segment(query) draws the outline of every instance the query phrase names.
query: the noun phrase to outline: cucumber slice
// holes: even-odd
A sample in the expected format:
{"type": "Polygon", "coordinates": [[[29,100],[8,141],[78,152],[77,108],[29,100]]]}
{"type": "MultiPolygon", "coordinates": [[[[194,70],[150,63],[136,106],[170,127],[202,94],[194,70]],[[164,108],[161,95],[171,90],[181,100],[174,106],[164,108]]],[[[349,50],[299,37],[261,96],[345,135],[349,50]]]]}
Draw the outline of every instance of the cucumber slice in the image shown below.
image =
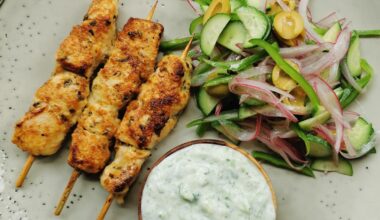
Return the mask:
{"type": "Polygon", "coordinates": [[[227,26],[223,31],[218,40],[218,43],[231,50],[236,53],[240,54],[242,52],[242,48],[237,46],[237,44],[244,44],[246,41],[248,34],[248,33],[244,26],[242,22],[238,21],[233,21],[235,22],[230,22],[227,26]]]}
{"type": "Polygon", "coordinates": [[[320,137],[309,134],[307,134],[306,137],[310,145],[309,156],[314,157],[327,157],[332,155],[332,148],[330,144],[328,142],[321,138],[320,137]]]}
{"type": "Polygon", "coordinates": [[[241,107],[240,105],[239,112],[239,119],[242,120],[256,115],[257,113],[254,109],[248,106],[244,105],[242,105],[241,107]]]}
{"type": "Polygon", "coordinates": [[[229,139],[232,143],[237,144],[240,142],[240,141],[235,138],[228,133],[219,122],[216,121],[212,123],[211,126],[220,133],[222,134],[229,139]]]}
{"type": "Polygon", "coordinates": [[[239,8],[245,5],[245,4],[244,0],[230,0],[231,11],[234,12],[239,8]]]}
{"type": "Polygon", "coordinates": [[[256,7],[254,8],[259,8],[261,4],[261,3],[259,2],[263,0],[245,0],[247,6],[256,7]]]}
{"type": "Polygon", "coordinates": [[[337,22],[324,34],[323,38],[326,42],[335,43],[342,29],[340,24],[341,23],[337,22]]]}
{"type": "Polygon", "coordinates": [[[214,109],[221,99],[216,97],[214,97],[208,94],[206,90],[202,86],[198,92],[196,97],[197,103],[199,108],[205,116],[209,115],[214,109]]]}
{"type": "Polygon", "coordinates": [[[350,142],[356,151],[361,151],[364,146],[370,141],[374,132],[374,130],[372,126],[373,125],[369,123],[364,119],[360,117],[361,118],[358,118],[354,125],[351,129],[347,131],[348,138],[350,142]]]}
{"type": "Polygon", "coordinates": [[[216,14],[208,20],[203,29],[201,33],[200,46],[203,53],[209,56],[211,55],[214,48],[220,35],[224,29],[227,25],[231,18],[229,15],[225,14],[216,14]]]}
{"type": "Polygon", "coordinates": [[[270,26],[269,18],[262,12],[253,7],[245,6],[240,8],[236,11],[236,12],[249,34],[249,40],[254,39],[264,39],[267,37],[270,26]]]}
{"type": "Polygon", "coordinates": [[[250,98],[246,100],[245,99],[244,104],[246,104],[252,106],[262,106],[266,104],[266,103],[260,100],[254,98],[250,98]]]}
{"type": "Polygon", "coordinates": [[[323,109],[324,110],[321,110],[313,117],[300,122],[299,125],[303,130],[310,131],[315,127],[321,124],[323,124],[330,119],[330,113],[323,109]]]}
{"type": "Polygon", "coordinates": [[[312,162],[311,167],[314,170],[324,172],[336,172],[345,175],[352,176],[353,174],[353,169],[351,164],[349,161],[342,158],[340,158],[337,166],[331,159],[317,159],[312,162]]]}
{"type": "Polygon", "coordinates": [[[347,57],[347,64],[351,74],[355,77],[360,75],[362,73],[361,62],[360,44],[360,40],[358,34],[355,32],[354,32],[351,38],[350,46],[349,49],[347,57]]]}

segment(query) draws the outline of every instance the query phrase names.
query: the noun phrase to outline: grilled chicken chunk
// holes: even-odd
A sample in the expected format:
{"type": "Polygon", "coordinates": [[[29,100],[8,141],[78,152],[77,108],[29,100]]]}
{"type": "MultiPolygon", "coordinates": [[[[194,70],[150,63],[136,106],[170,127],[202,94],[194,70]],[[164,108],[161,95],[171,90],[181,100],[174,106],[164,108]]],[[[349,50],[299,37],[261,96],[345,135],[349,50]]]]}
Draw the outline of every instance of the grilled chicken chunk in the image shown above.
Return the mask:
{"type": "Polygon", "coordinates": [[[57,63],[56,67],[55,74],[59,74],[62,70],[66,70],[85,76],[86,78],[90,78],[97,67],[104,62],[112,47],[116,32],[116,21],[118,13],[118,0],[93,0],[92,4],[84,18],[84,20],[81,25],[74,26],[69,36],[61,44],[56,54],[56,59],[57,63]]]}
{"type": "Polygon", "coordinates": [[[105,169],[101,177],[101,183],[104,188],[111,193],[117,196],[119,202],[123,201],[125,195],[141,169],[143,163],[156,143],[165,138],[174,127],[180,114],[188,103],[190,92],[190,83],[191,65],[181,60],[181,58],[173,55],[170,55],[163,58],[159,64],[156,72],[149,77],[147,82],[142,87],[138,99],[129,105],[116,135],[117,141],[115,160],[109,165],[105,169]]]}
{"type": "Polygon", "coordinates": [[[103,169],[110,156],[110,152],[109,147],[119,125],[118,112],[124,107],[136,96],[139,91],[141,83],[147,79],[145,78],[154,72],[155,61],[158,53],[159,45],[163,29],[162,25],[147,20],[131,18],[120,32],[116,41],[110,57],[105,66],[98,74],[93,83],[92,90],[88,103],[80,119],[77,127],[73,134],[73,136],[68,162],[73,168],[90,173],[98,173],[103,169]]]}
{"type": "Polygon", "coordinates": [[[41,155],[46,156],[54,154],[59,148],[64,138],[70,129],[77,121],[87,103],[87,99],[89,95],[89,81],[94,70],[100,63],[105,62],[109,50],[113,43],[116,34],[117,0],[94,0],[83,23],[79,26],[74,27],[72,32],[63,42],[57,52],[57,66],[51,78],[41,87],[40,87],[35,95],[33,103],[29,110],[16,125],[12,141],[21,149],[35,156],[41,155]]]}

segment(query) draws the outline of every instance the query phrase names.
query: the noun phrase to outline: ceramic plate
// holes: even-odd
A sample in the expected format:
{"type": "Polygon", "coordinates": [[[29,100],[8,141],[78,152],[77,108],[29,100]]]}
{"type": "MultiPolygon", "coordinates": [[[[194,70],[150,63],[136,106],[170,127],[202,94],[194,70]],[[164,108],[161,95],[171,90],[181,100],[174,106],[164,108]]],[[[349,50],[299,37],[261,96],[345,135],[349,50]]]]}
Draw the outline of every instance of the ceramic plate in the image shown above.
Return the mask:
{"type": "MultiPolygon", "coordinates": [[[[70,31],[73,25],[80,23],[89,5],[90,0],[33,0],[6,0],[0,9],[0,129],[1,133],[0,146],[0,219],[95,219],[107,195],[99,184],[96,176],[80,176],[61,216],[56,218],[52,212],[73,169],[66,164],[68,152],[68,143],[53,157],[38,159],[34,164],[22,189],[15,190],[14,183],[27,155],[14,146],[10,141],[15,121],[22,116],[29,106],[33,95],[37,88],[48,79],[54,65],[54,54],[60,43],[70,31]]],[[[273,182],[277,194],[279,209],[278,220],[326,219],[379,220],[380,196],[380,156],[375,154],[353,162],[355,174],[352,178],[336,174],[317,174],[316,180],[265,165],[265,167],[273,182]]],[[[380,1],[374,0],[313,0],[311,6],[315,19],[336,10],[340,16],[350,18],[353,28],[380,28],[380,1]]],[[[196,16],[184,0],[161,0],[154,18],[165,26],[165,39],[188,35],[188,23],[196,16]]],[[[192,100],[171,135],[158,145],[153,155],[144,166],[145,171],[153,162],[174,146],[197,138],[194,131],[185,127],[186,123],[200,116],[194,101],[192,100]]],[[[379,112],[380,108],[379,96],[380,92],[380,78],[375,74],[375,78],[367,93],[353,108],[374,123],[375,127],[380,128],[379,112]]],[[[137,195],[142,178],[140,178],[133,187],[126,199],[125,206],[112,205],[106,219],[137,219],[137,195]]],[[[132,16],[145,18],[154,0],[120,0],[119,28],[132,16]]],[[[362,53],[379,73],[380,39],[362,40],[362,53]]],[[[210,132],[206,138],[218,138],[217,134],[210,132]]],[[[246,146],[250,152],[254,146],[246,146]]]]}

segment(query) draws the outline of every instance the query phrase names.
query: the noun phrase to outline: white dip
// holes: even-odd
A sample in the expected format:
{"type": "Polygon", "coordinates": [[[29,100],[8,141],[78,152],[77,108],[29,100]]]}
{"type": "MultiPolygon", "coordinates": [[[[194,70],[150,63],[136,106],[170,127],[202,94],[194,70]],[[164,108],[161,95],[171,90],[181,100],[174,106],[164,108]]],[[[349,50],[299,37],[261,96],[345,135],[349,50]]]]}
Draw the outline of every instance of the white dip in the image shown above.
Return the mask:
{"type": "Polygon", "coordinates": [[[144,188],[141,207],[143,220],[224,220],[274,220],[276,214],[271,191],[265,179],[257,167],[247,158],[242,154],[230,148],[211,144],[196,144],[178,151],[167,158],[154,168],[148,178],[144,188]]]}

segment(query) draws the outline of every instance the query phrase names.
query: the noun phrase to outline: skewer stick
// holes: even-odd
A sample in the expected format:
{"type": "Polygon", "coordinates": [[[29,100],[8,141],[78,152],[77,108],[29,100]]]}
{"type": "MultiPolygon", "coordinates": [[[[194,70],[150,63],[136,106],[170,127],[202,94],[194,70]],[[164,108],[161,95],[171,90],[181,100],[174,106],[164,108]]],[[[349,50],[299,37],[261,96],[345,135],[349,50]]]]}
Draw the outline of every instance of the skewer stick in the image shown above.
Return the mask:
{"type": "MultiPolygon", "coordinates": [[[[108,210],[112,203],[114,195],[111,193],[110,193],[105,202],[102,208],[100,213],[97,218],[97,220],[103,220],[105,216],[106,215],[108,210]]],[[[158,0],[155,0],[155,2],[152,7],[146,19],[147,20],[151,21],[153,17],[158,3],[158,0]]]]}
{"type": "Polygon", "coordinates": [[[105,216],[106,215],[108,210],[112,203],[113,199],[113,195],[114,194],[110,193],[105,202],[100,213],[97,218],[97,220],[103,220],[105,216]]]}
{"type": "Polygon", "coordinates": [[[149,13],[146,19],[146,20],[150,20],[148,21],[152,20],[153,17],[158,3],[158,0],[156,0],[149,13]]]}
{"type": "Polygon", "coordinates": [[[54,213],[56,216],[60,215],[63,208],[72,190],[77,179],[80,175],[81,173],[78,171],[74,169],[68,182],[62,195],[56,208],[54,213]]]}
{"type": "Polygon", "coordinates": [[[22,186],[25,179],[35,159],[36,158],[32,155],[30,153],[27,159],[19,176],[17,180],[16,181],[16,187],[18,188],[22,186]]]}
{"type": "Polygon", "coordinates": [[[194,38],[194,34],[193,34],[188,43],[181,56],[181,59],[184,60],[185,60],[189,52],[194,38]]]}

